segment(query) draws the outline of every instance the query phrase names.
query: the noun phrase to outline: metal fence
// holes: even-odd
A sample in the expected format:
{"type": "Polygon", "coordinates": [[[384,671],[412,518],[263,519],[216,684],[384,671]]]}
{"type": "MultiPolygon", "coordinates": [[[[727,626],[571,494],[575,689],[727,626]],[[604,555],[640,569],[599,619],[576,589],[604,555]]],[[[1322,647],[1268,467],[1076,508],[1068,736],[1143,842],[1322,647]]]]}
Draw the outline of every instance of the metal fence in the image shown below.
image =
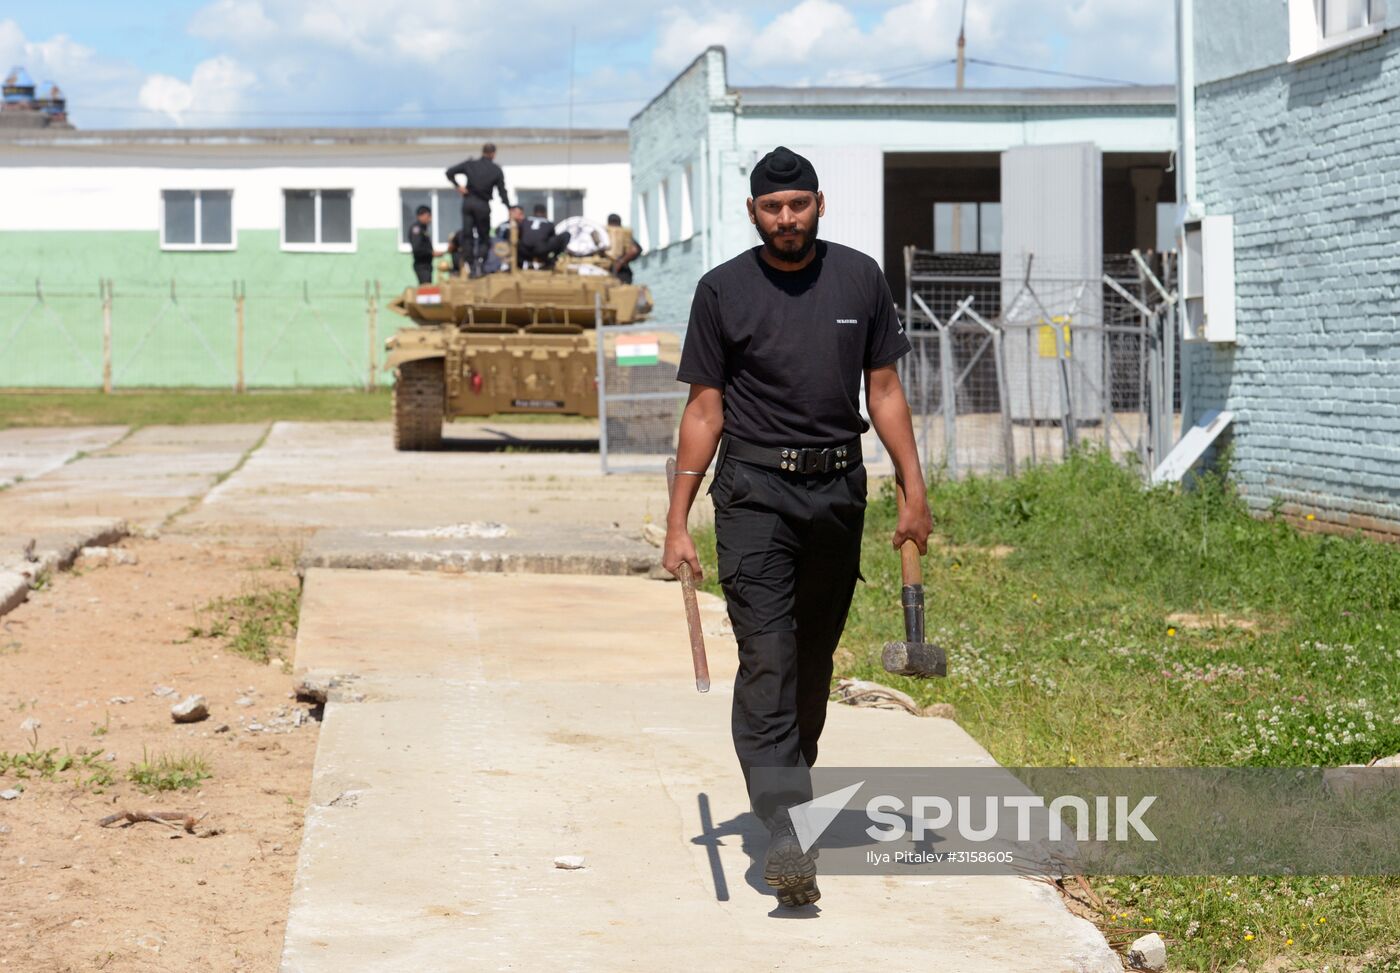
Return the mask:
{"type": "Polygon", "coordinates": [[[603,473],[662,470],[666,457],[674,455],[681,413],[688,396],[688,387],[675,381],[687,324],[649,323],[598,328],[597,357],[600,456],[603,473]]]}
{"type": "Polygon", "coordinates": [[[901,375],[913,411],[920,452],[930,470],[954,477],[970,472],[1014,474],[1023,465],[1056,461],[1080,443],[1097,442],[1119,457],[1133,456],[1150,472],[1175,442],[1179,356],[1173,292],[1174,254],[1106,256],[1104,274],[1098,281],[1052,274],[1029,260],[1026,267],[1002,269],[997,257],[946,257],[910,248],[905,251],[907,330],[915,350],[901,362],[901,375]]]}
{"type": "Polygon", "coordinates": [[[378,281],[366,281],[361,291],[318,289],[305,282],[299,287],[249,291],[245,283],[184,285],[177,281],[130,285],[102,278],[90,286],[50,288],[42,281],[20,284],[0,282],[0,387],[113,389],[161,387],[230,388],[240,391],[257,387],[340,387],[372,389],[380,382],[382,293],[378,281]]]}

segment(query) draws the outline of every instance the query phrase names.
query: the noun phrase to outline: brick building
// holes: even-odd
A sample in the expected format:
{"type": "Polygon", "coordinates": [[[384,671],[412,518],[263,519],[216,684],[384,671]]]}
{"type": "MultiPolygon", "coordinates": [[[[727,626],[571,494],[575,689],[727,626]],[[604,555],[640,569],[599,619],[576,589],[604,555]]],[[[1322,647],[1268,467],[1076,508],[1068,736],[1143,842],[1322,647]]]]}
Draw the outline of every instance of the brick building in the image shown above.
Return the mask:
{"type": "Polygon", "coordinates": [[[1265,510],[1272,502],[1338,527],[1400,534],[1400,249],[1400,122],[1394,108],[1400,92],[1400,31],[1400,3],[1387,15],[1380,0],[1243,0],[1225,5],[1211,0],[1179,0],[1182,129],[1181,193],[1193,217],[1229,217],[1233,232],[1233,266],[1202,260],[1206,290],[1221,283],[1233,289],[1233,327],[1204,329],[1184,346],[1183,414],[1191,418],[1215,409],[1231,411],[1235,473],[1252,507],[1265,510]]]}

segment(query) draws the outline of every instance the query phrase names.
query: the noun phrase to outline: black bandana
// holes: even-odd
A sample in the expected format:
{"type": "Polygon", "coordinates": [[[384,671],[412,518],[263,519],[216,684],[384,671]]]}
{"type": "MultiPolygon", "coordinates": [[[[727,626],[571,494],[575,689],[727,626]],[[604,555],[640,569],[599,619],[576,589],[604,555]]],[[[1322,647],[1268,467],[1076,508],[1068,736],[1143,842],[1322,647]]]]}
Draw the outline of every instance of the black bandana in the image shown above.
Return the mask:
{"type": "Polygon", "coordinates": [[[795,190],[818,192],[818,179],[814,167],[807,159],[780,145],[760,159],[750,174],[751,197],[755,199],[770,193],[795,190]]]}

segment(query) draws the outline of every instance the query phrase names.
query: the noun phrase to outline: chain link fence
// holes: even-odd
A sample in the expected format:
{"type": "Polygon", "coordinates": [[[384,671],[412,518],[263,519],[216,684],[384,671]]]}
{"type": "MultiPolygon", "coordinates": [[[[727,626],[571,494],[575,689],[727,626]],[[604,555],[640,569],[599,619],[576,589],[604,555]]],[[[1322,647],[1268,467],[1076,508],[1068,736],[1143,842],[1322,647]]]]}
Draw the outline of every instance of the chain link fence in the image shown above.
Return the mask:
{"type": "Polygon", "coordinates": [[[954,477],[968,473],[1014,473],[1023,465],[1057,461],[1080,443],[1098,443],[1118,458],[1134,457],[1149,471],[1166,455],[1175,439],[1179,396],[1178,345],[1173,288],[1175,272],[1173,254],[1106,256],[1104,275],[1097,280],[1055,275],[1052,268],[1037,269],[1032,258],[1026,266],[1004,274],[997,255],[940,255],[910,248],[905,251],[907,331],[915,349],[899,366],[912,409],[921,453],[930,471],[954,477]]]}
{"type": "Polygon", "coordinates": [[[687,324],[646,323],[634,325],[598,327],[597,362],[601,465],[604,473],[662,470],[666,458],[674,455],[681,413],[688,397],[688,387],[675,381],[687,324]]]}
{"type": "Polygon", "coordinates": [[[320,289],[309,285],[249,290],[245,282],[184,284],[176,280],[154,283],[99,279],[90,286],[49,287],[43,282],[0,282],[0,388],[101,389],[172,387],[231,389],[309,387],[373,389],[380,380],[383,338],[400,320],[381,321],[382,299],[379,282],[369,280],[360,291],[320,289]]]}

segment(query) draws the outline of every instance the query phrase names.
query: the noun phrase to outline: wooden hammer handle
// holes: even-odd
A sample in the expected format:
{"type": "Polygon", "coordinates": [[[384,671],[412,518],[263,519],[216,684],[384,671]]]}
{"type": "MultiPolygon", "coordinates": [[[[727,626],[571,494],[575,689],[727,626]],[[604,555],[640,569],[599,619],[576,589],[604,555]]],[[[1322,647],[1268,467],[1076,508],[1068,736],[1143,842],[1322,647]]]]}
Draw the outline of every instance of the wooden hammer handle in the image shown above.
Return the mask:
{"type": "Polygon", "coordinates": [[[911,540],[906,540],[901,547],[902,584],[906,586],[922,585],[922,571],[921,558],[916,544],[911,540]]]}
{"type": "MultiPolygon", "coordinates": [[[[906,540],[901,546],[900,552],[901,556],[902,582],[904,586],[922,585],[922,572],[921,557],[914,541],[906,540]]],[[[896,486],[897,511],[902,515],[906,501],[903,482],[897,479],[896,486]]]]}

